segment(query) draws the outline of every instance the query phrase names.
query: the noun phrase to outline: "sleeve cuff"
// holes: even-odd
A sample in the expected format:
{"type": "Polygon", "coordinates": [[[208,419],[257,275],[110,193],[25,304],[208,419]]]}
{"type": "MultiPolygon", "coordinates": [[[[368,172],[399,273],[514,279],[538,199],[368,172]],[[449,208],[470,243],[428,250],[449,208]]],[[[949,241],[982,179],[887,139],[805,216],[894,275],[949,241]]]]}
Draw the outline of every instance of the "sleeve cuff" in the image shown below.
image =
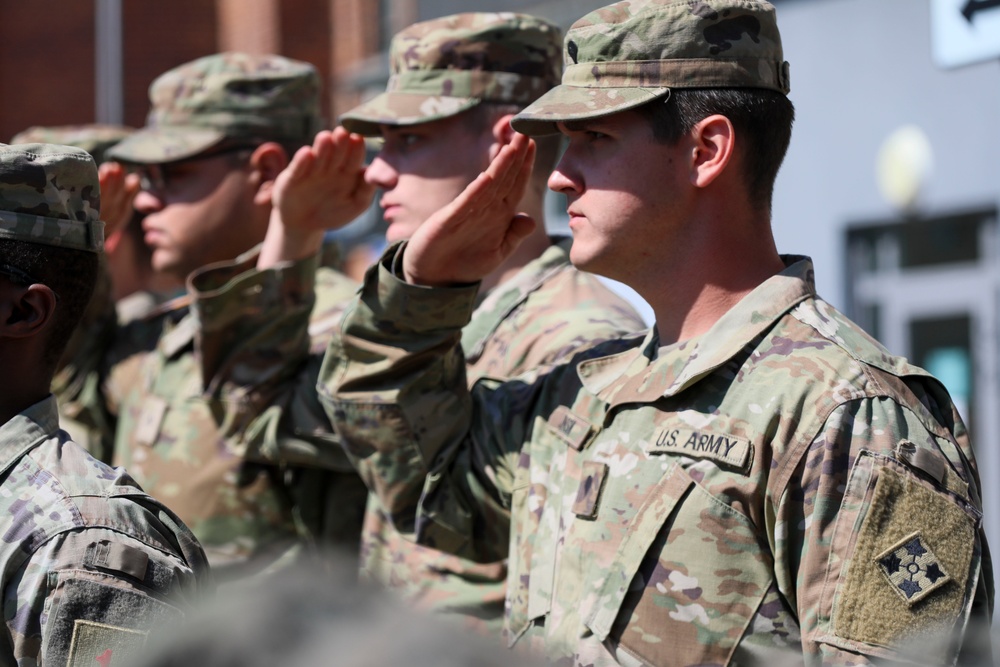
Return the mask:
{"type": "Polygon", "coordinates": [[[373,310],[379,319],[392,319],[397,325],[406,322],[403,328],[416,332],[426,332],[444,329],[462,328],[468,323],[474,310],[479,283],[449,287],[430,287],[408,284],[402,276],[402,257],[406,247],[406,240],[387,248],[380,261],[373,266],[366,277],[366,297],[371,295],[372,282],[376,280],[377,300],[367,300],[374,306],[373,310]]]}

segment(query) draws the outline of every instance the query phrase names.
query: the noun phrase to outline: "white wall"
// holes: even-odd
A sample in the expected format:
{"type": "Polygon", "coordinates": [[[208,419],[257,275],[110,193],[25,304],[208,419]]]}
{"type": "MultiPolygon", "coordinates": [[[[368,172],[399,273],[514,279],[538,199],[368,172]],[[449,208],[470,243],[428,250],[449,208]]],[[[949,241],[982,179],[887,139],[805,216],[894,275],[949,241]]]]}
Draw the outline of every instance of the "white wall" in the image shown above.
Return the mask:
{"type": "Polygon", "coordinates": [[[786,59],[791,66],[791,95],[797,114],[790,150],[776,184],[773,221],[779,251],[809,254],[815,259],[819,292],[836,305],[844,304],[843,230],[848,223],[877,219],[890,219],[897,214],[879,193],[875,173],[876,155],[884,139],[899,126],[912,123],[921,127],[929,138],[935,155],[935,169],[924,193],[922,211],[936,214],[956,208],[995,204],[1000,196],[1000,66],[996,60],[949,71],[939,70],[931,61],[930,26],[930,0],[799,0],[776,3],[786,59]]]}

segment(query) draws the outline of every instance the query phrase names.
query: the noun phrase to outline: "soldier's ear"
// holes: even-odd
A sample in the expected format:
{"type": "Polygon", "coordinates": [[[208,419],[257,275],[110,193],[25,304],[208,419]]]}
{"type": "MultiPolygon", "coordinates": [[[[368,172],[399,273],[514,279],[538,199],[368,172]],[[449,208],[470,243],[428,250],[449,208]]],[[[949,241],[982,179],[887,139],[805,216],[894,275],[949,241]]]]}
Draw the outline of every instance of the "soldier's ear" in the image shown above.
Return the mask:
{"type": "Polygon", "coordinates": [[[705,187],[712,183],[722,174],[733,159],[736,139],[734,127],[728,118],[719,114],[715,114],[699,121],[692,129],[689,136],[691,140],[690,167],[690,180],[695,187],[705,187]]]}
{"type": "Polygon", "coordinates": [[[36,283],[26,287],[18,286],[8,282],[0,290],[0,337],[13,338],[27,338],[39,335],[44,331],[54,317],[58,301],[54,292],[48,286],[36,283]]]}
{"type": "Polygon", "coordinates": [[[252,185],[255,189],[254,203],[264,205],[270,205],[272,191],[275,179],[289,163],[289,157],[283,147],[275,142],[265,142],[255,149],[249,159],[250,176],[253,180],[252,185]]]}

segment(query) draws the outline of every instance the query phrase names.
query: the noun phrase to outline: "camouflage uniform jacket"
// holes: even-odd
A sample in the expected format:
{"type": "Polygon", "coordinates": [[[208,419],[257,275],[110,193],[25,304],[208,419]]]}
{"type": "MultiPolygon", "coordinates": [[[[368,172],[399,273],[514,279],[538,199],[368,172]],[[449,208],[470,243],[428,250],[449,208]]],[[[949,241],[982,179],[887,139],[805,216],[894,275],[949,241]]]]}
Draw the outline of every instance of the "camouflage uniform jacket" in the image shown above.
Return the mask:
{"type": "Polygon", "coordinates": [[[393,274],[386,258],[370,277],[329,351],[319,391],[364,480],[393,515],[415,515],[418,542],[483,563],[510,554],[505,625],[508,642],[540,650],[559,665],[679,665],[867,662],[875,656],[952,664],[959,649],[982,648],[967,623],[988,625],[992,607],[991,567],[983,539],[978,475],[964,426],[942,387],[926,373],[891,355],[815,294],[810,261],[788,257],[789,267],[751,292],[701,337],[660,349],[655,333],[601,344],[552,369],[503,383],[482,380],[468,392],[458,337],[472,310],[472,288],[430,289],[406,285],[393,274]]]}
{"type": "Polygon", "coordinates": [[[50,396],[0,426],[0,490],[0,507],[5,518],[0,549],[0,566],[7,639],[0,648],[0,663],[7,665],[75,665],[120,664],[139,656],[148,631],[181,619],[205,586],[208,569],[206,557],[192,534],[170,511],[141,491],[122,469],[112,469],[94,459],[59,430],[55,398],[50,396]]]}
{"type": "Polygon", "coordinates": [[[241,435],[248,423],[272,401],[270,396],[251,389],[267,382],[254,342],[272,335],[266,355],[272,366],[274,358],[303,357],[310,342],[298,339],[282,344],[283,336],[253,316],[276,308],[290,317],[318,322],[317,345],[325,345],[324,333],[357,288],[352,281],[309,260],[266,271],[256,271],[254,252],[235,260],[205,267],[189,276],[189,294],[166,304],[153,315],[119,328],[110,349],[103,351],[99,406],[82,410],[83,414],[104,414],[114,436],[113,464],[125,466],[147,492],[173,509],[200,539],[220,582],[252,574],[300,552],[302,545],[327,540],[356,545],[362,514],[331,511],[345,502],[363,507],[365,488],[355,474],[288,465],[284,460],[267,466],[246,459],[241,435]]]}
{"type": "MultiPolygon", "coordinates": [[[[645,324],[633,309],[592,275],[575,269],[569,262],[568,249],[572,239],[563,239],[485,296],[462,331],[462,342],[470,385],[480,376],[508,378],[535,368],[547,366],[597,342],[645,329],[645,324]]],[[[412,536],[401,537],[373,494],[369,498],[362,535],[362,577],[389,587],[424,609],[462,615],[472,625],[498,635],[501,628],[506,575],[506,559],[482,564],[413,543],[412,536]]]]}

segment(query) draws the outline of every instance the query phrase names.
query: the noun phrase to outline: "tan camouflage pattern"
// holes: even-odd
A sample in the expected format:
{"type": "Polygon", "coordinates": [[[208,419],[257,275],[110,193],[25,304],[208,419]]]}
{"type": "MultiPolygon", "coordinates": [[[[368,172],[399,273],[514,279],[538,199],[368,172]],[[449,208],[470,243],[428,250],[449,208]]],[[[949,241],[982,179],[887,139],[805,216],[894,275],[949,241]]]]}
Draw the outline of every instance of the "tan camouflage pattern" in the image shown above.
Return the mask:
{"type": "Polygon", "coordinates": [[[74,147],[43,144],[0,145],[0,238],[33,243],[38,243],[91,252],[102,252],[104,223],[100,219],[100,188],[94,159],[85,151],[74,147]]]}
{"type": "Polygon", "coordinates": [[[134,128],[119,125],[105,124],[84,124],[80,125],[50,126],[32,126],[11,138],[9,144],[43,143],[75,146],[86,151],[100,164],[106,161],[106,151],[134,132],[134,128]]]}
{"type": "Polygon", "coordinates": [[[4,517],[0,553],[5,639],[0,645],[0,663],[7,665],[126,664],[128,658],[139,656],[147,636],[165,630],[183,618],[209,586],[206,557],[191,533],[170,511],[141,491],[124,470],[107,467],[88,455],[59,430],[55,398],[50,396],[0,426],[0,512],[4,517]]]}
{"type": "MultiPolygon", "coordinates": [[[[146,491],[176,512],[202,543],[220,583],[291,564],[316,547],[332,544],[356,548],[366,490],[345,460],[339,471],[297,465],[283,458],[266,466],[246,458],[243,430],[270,404],[271,396],[252,391],[277,358],[305,356],[309,344],[253,316],[278,310],[295,320],[318,323],[317,337],[329,329],[334,303],[343,304],[355,293],[356,285],[342,275],[308,261],[257,272],[255,251],[236,260],[202,268],[188,279],[189,294],[165,304],[149,316],[117,328],[107,346],[99,352],[98,391],[78,397],[78,421],[110,431],[112,463],[125,466],[146,491]],[[257,343],[267,348],[262,357],[255,357],[257,343]]],[[[92,360],[78,359],[75,363],[88,367],[92,360]]]]}
{"type": "Polygon", "coordinates": [[[133,163],[164,163],[192,157],[223,142],[254,144],[268,140],[307,143],[322,127],[319,99],[320,82],[318,73],[311,64],[273,55],[257,55],[229,52],[203,57],[170,70],[154,80],[149,91],[151,106],[146,126],[110,150],[107,154],[113,159],[133,163]]]}
{"type": "Polygon", "coordinates": [[[947,665],[979,639],[969,627],[989,625],[993,572],[981,529],[979,477],[965,427],[941,384],[887,351],[815,294],[812,264],[807,258],[786,257],[787,269],[761,284],[700,337],[661,348],[655,332],[597,345],[565,364],[504,383],[482,379],[468,392],[459,338],[471,310],[475,289],[411,287],[390,272],[388,257],[373,271],[328,353],[319,389],[332,419],[366,482],[393,517],[414,517],[418,542],[480,563],[510,555],[504,628],[509,644],[541,653],[557,665],[866,664],[881,658],[947,665]],[[953,580],[911,605],[893,589],[885,560],[916,534],[953,580]],[[850,620],[858,614],[881,619],[875,627],[850,620]]]}
{"type": "Polygon", "coordinates": [[[558,132],[555,123],[597,117],[623,111],[668,95],[671,88],[716,88],[747,87],[771,89],[785,94],[789,92],[789,67],[785,63],[773,5],[767,2],[752,0],[625,0],[596,10],[576,21],[566,34],[562,83],[515,116],[511,124],[517,131],[534,136],[558,132]]]}
{"type": "Polygon", "coordinates": [[[349,131],[368,136],[379,135],[379,124],[396,125],[411,125],[453,116],[482,102],[507,103],[523,106],[533,101],[559,82],[561,70],[561,30],[554,24],[532,16],[510,13],[462,13],[413,24],[392,37],[389,56],[391,74],[385,92],[340,116],[340,123],[349,131]]]}
{"type": "MultiPolygon", "coordinates": [[[[546,367],[600,341],[611,339],[647,328],[635,310],[592,275],[573,268],[567,256],[572,239],[563,239],[485,296],[462,331],[462,342],[470,387],[480,377],[510,378],[532,369],[546,367]]],[[[369,498],[362,535],[362,580],[373,581],[396,592],[420,609],[457,616],[466,624],[493,635],[500,635],[507,576],[506,558],[489,562],[477,562],[414,543],[412,534],[400,535],[374,495],[369,498]]]]}

